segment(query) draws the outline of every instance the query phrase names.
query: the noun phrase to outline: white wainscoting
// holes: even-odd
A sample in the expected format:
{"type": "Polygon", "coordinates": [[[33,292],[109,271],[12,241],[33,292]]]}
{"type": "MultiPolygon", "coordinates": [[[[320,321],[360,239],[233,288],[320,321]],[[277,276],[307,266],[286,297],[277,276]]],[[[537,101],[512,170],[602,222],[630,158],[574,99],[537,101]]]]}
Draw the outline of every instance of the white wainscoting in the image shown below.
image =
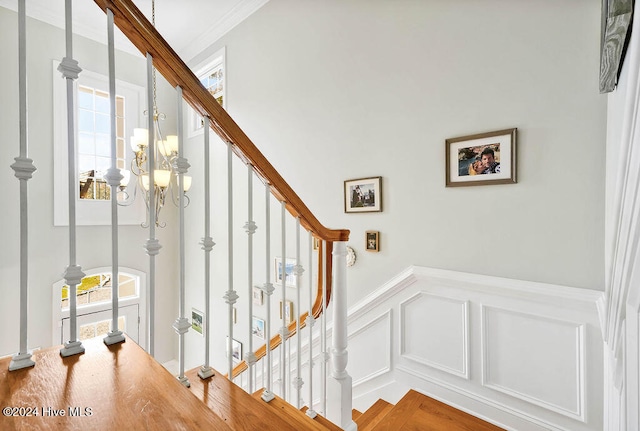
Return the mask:
{"type": "Polygon", "coordinates": [[[507,429],[516,430],[558,430],[575,431],[603,429],[603,347],[596,305],[601,293],[589,290],[420,267],[410,267],[352,308],[349,313],[349,372],[354,379],[354,408],[364,411],[380,397],[395,404],[409,387],[507,429]]]}

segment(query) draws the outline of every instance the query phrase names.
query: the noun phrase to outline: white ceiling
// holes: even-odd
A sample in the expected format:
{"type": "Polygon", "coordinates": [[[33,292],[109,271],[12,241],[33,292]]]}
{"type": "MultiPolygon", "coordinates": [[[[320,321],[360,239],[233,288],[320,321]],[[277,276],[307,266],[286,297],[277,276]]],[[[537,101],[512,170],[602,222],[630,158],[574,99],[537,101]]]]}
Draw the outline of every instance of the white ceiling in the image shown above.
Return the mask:
{"type": "MultiPolygon", "coordinates": [[[[265,4],[269,0],[155,0],[156,18],[156,26],[165,39],[182,58],[187,63],[196,55],[265,4]]],[[[73,32],[106,44],[106,16],[92,0],[73,0],[73,32]]],[[[27,15],[64,29],[64,0],[26,0],[27,15]]],[[[138,52],[117,30],[116,42],[117,48],[132,52],[138,52]]],[[[134,4],[151,20],[151,0],[133,0],[134,4]]],[[[0,0],[0,6],[17,11],[17,0],[0,0]]]]}

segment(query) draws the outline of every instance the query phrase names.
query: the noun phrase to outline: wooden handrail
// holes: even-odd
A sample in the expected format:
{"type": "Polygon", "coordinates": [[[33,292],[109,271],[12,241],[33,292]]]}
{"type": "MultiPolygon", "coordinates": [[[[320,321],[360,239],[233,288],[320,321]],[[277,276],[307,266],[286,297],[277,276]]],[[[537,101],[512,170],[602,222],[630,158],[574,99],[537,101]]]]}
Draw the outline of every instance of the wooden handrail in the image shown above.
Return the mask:
{"type": "Polygon", "coordinates": [[[139,49],[142,54],[151,53],[154,66],[172,86],[181,86],[185,100],[201,115],[210,117],[211,128],[226,142],[232,144],[233,151],[244,161],[252,166],[265,183],[271,185],[272,194],[281,202],[285,202],[287,210],[295,217],[300,217],[302,226],[317,237],[326,241],[348,241],[350,232],[344,229],[334,230],[323,226],[271,164],[228,114],[205,88],[189,68],[175,52],[131,0],[93,0],[104,12],[108,7],[114,14],[114,22],[131,42],[139,49]]]}

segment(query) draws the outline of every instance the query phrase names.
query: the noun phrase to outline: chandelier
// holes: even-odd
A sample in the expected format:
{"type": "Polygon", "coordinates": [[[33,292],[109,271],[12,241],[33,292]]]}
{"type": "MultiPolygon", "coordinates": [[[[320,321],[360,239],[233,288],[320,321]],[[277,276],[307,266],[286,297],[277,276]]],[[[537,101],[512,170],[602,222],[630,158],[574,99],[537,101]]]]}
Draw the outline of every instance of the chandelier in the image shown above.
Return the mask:
{"type": "MultiPolygon", "coordinates": [[[[177,173],[175,163],[178,157],[178,137],[174,135],[168,135],[164,139],[159,122],[166,119],[166,115],[158,111],[156,100],[156,70],[154,66],[153,71],[153,106],[150,114],[148,109],[144,111],[145,116],[153,115],[155,145],[154,152],[154,183],[152,188],[149,183],[149,172],[152,168],[149,164],[149,130],[142,128],[134,128],[134,134],[130,139],[130,145],[134,153],[130,171],[123,170],[123,179],[120,186],[121,199],[118,204],[126,206],[130,205],[135,201],[138,194],[142,195],[146,205],[148,217],[150,210],[155,212],[155,225],[162,228],[167,224],[159,221],[159,214],[169,196],[175,206],[179,205],[177,193],[178,188],[177,173]],[[128,192],[128,185],[131,179],[131,172],[136,178],[132,194],[128,192]],[[155,208],[150,208],[150,198],[152,192],[155,198],[155,208]]],[[[183,188],[185,193],[190,189],[192,177],[184,174],[183,188]]],[[[152,23],[155,28],[155,0],[152,0],[152,23]]],[[[148,218],[142,223],[143,227],[149,227],[148,218]]],[[[189,197],[185,195],[186,202],[185,206],[189,205],[189,197]]]]}

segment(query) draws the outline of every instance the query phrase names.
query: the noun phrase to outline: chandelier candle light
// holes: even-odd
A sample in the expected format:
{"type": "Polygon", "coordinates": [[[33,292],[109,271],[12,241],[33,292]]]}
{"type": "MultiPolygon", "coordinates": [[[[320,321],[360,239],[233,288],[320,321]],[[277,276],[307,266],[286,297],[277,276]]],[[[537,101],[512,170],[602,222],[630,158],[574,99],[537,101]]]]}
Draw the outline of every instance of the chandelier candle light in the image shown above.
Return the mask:
{"type": "MultiPolygon", "coordinates": [[[[155,146],[156,152],[154,171],[154,184],[155,204],[153,209],[155,213],[156,226],[165,227],[166,223],[159,223],[159,214],[166,201],[167,193],[170,192],[172,200],[178,207],[177,197],[174,189],[178,183],[172,179],[177,178],[177,174],[174,169],[174,163],[178,155],[178,137],[174,135],[169,135],[163,140],[158,123],[159,119],[163,119],[165,114],[159,113],[154,107],[154,122],[158,139],[155,146]]],[[[149,171],[147,151],[149,139],[148,130],[143,128],[134,128],[134,134],[130,139],[131,147],[135,155],[131,163],[131,171],[137,178],[137,185],[134,189],[133,199],[128,197],[122,204],[129,205],[135,200],[135,196],[139,188],[144,197],[147,208],[149,212],[149,195],[150,191],[149,180],[149,171]]],[[[121,184],[121,192],[126,193],[125,189],[130,180],[130,171],[125,171],[123,180],[121,184]]],[[[191,187],[191,177],[185,174],[183,188],[186,193],[191,187]]],[[[188,205],[190,199],[186,196],[188,205]]],[[[143,226],[148,227],[146,221],[143,226]]]]}
{"type": "MultiPolygon", "coordinates": [[[[151,210],[155,213],[155,226],[162,228],[167,224],[159,222],[159,214],[165,202],[168,191],[175,206],[179,206],[177,193],[173,189],[178,187],[177,174],[175,167],[175,163],[178,158],[178,135],[168,135],[164,140],[161,130],[159,121],[165,119],[166,115],[158,111],[156,101],[157,97],[156,80],[156,71],[153,67],[153,107],[149,110],[145,111],[145,115],[150,115],[149,111],[153,113],[154,134],[152,137],[155,141],[153,157],[149,157],[148,152],[150,141],[149,130],[142,128],[134,128],[134,134],[130,139],[130,144],[135,156],[131,162],[131,171],[122,170],[123,178],[120,185],[120,192],[125,198],[119,200],[119,204],[125,206],[131,205],[135,200],[138,190],[143,195],[147,209],[147,216],[151,210]],[[138,178],[133,190],[133,196],[126,191],[132,173],[138,178]],[[149,171],[153,168],[153,189],[154,199],[150,201],[149,171]],[[151,160],[154,166],[149,166],[151,160]]],[[[183,189],[185,193],[190,189],[192,177],[183,175],[183,189]]],[[[152,1],[152,23],[155,28],[155,1],[152,1]]],[[[189,205],[189,197],[185,195],[186,201],[185,207],[189,205]]],[[[149,223],[145,221],[141,226],[149,228],[149,223]]]]}

